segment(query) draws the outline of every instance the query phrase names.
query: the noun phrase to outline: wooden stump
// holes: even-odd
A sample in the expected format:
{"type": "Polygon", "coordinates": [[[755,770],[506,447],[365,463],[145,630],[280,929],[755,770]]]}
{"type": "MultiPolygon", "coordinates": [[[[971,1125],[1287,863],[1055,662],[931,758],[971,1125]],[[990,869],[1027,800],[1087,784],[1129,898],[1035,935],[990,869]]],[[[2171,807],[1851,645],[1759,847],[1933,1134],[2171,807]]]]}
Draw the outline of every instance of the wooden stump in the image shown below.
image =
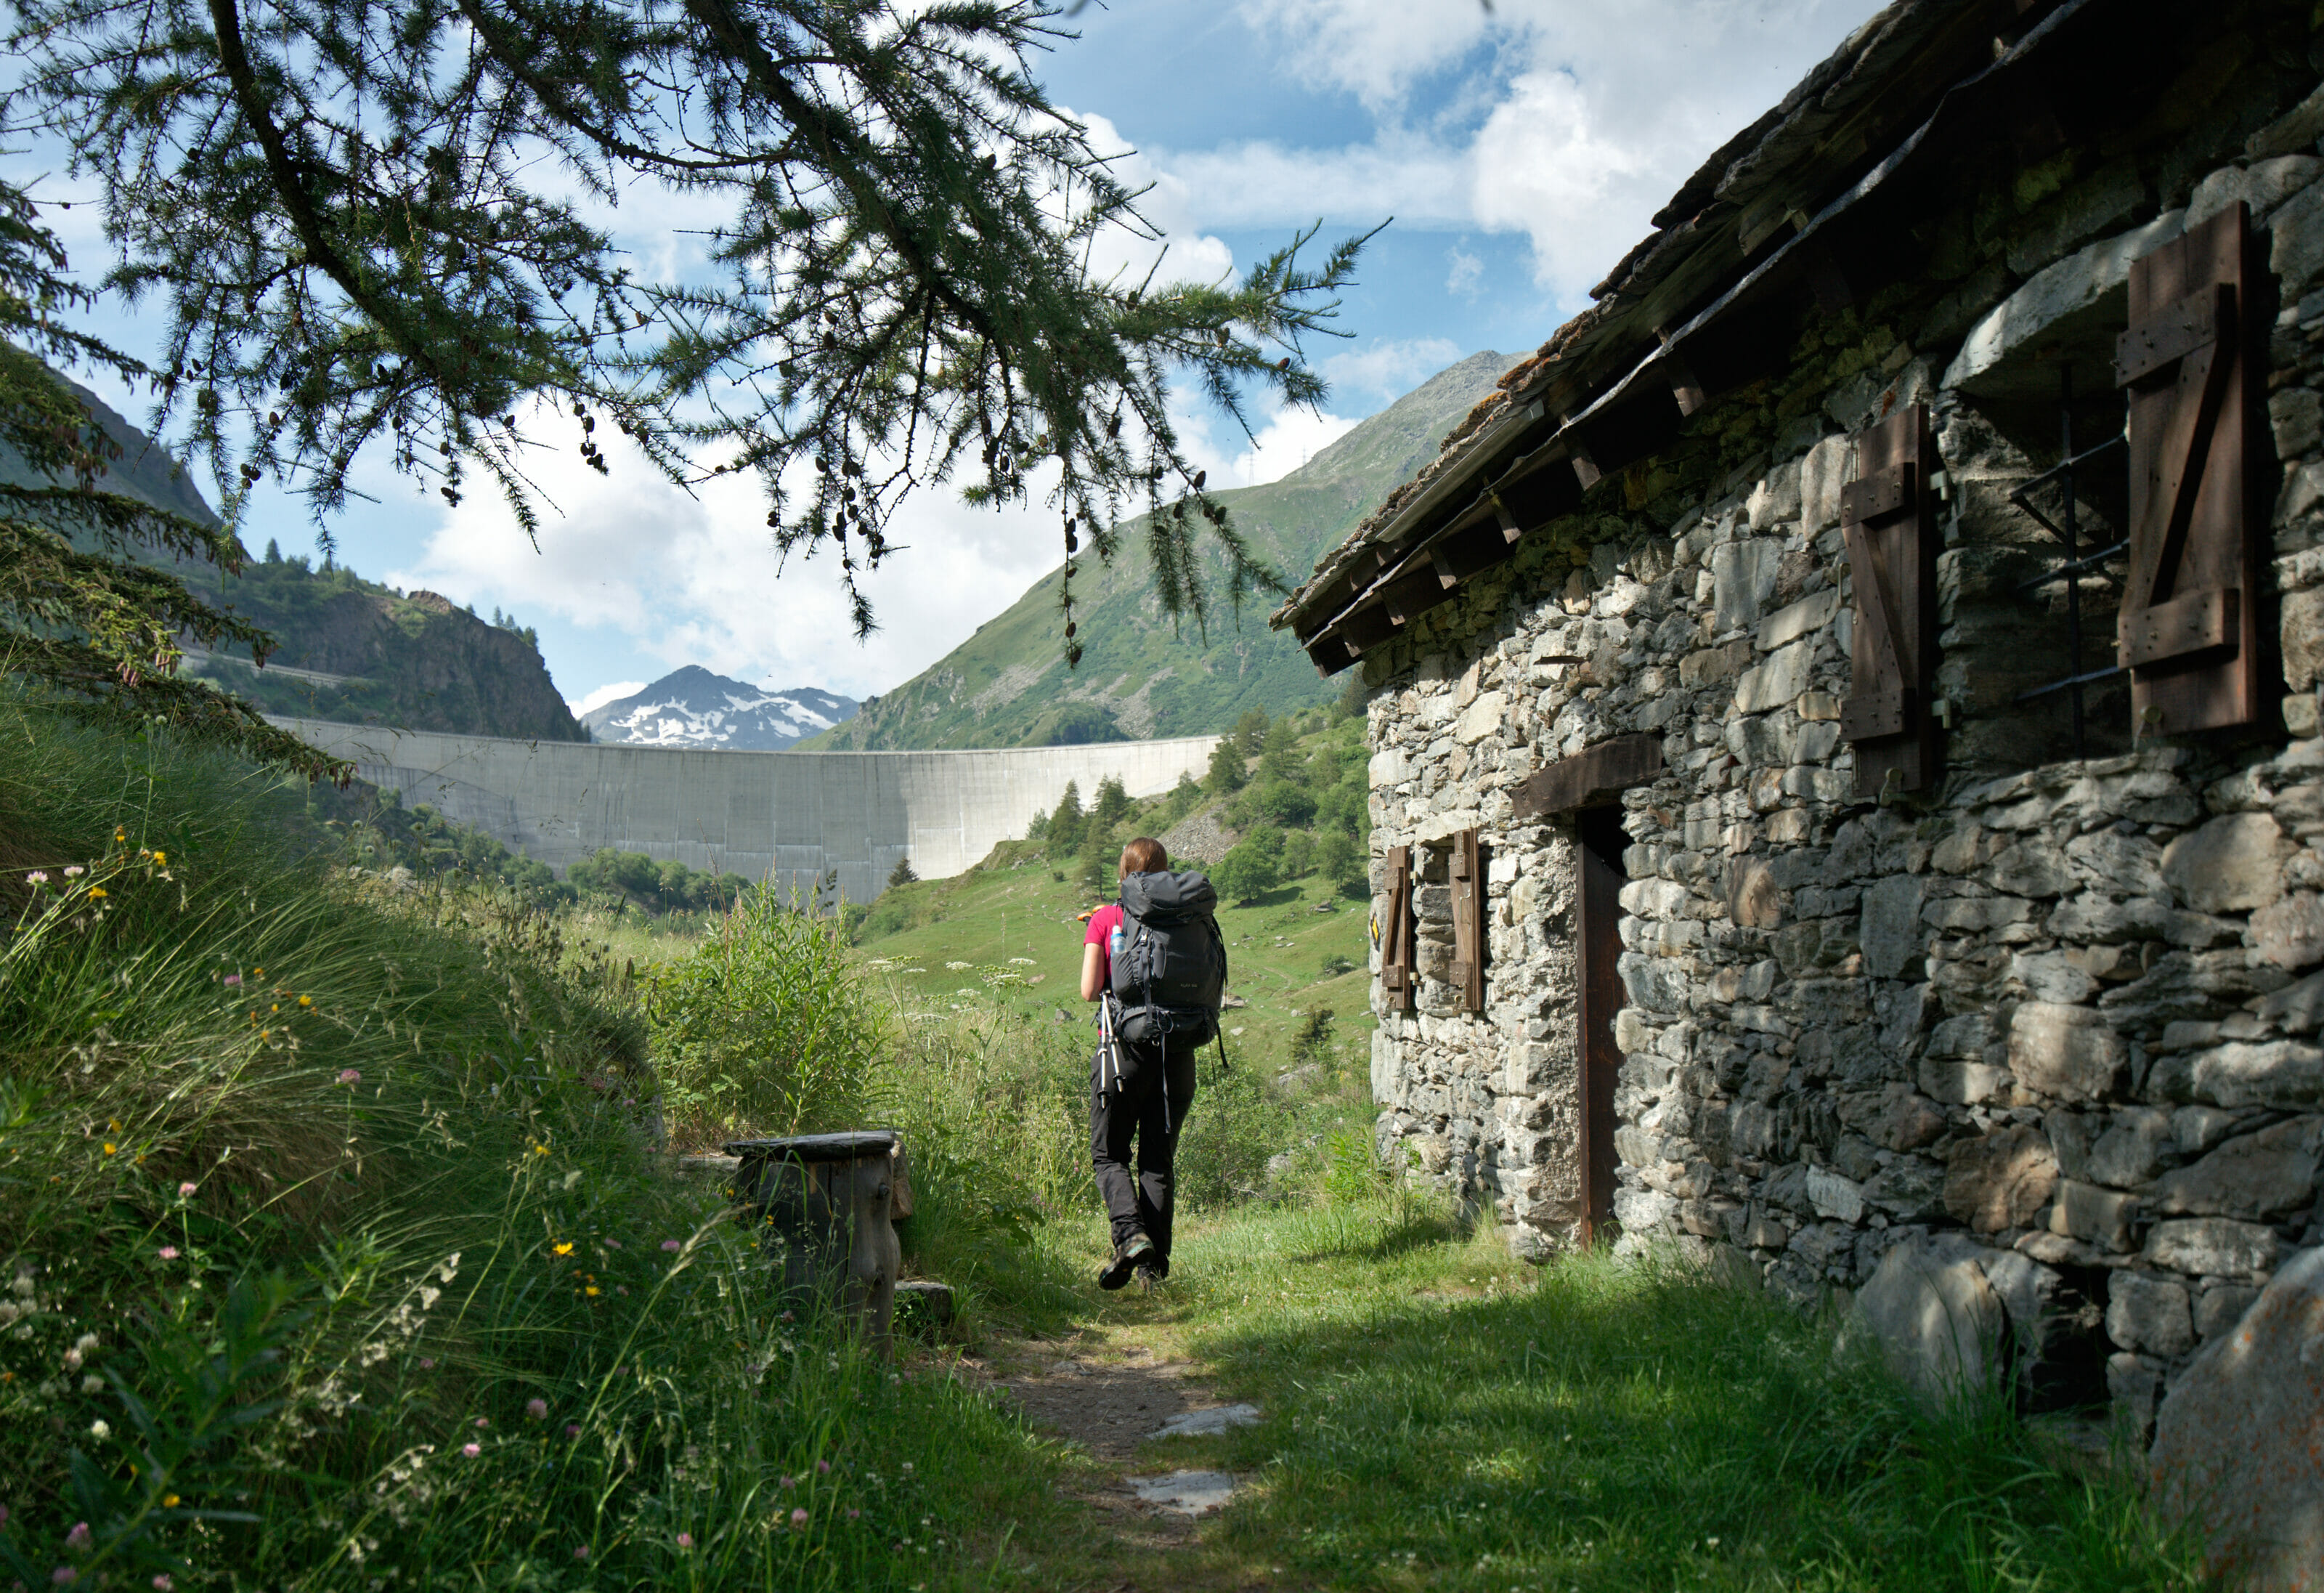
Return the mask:
{"type": "Polygon", "coordinates": [[[893,1131],[880,1130],[728,1143],[723,1149],[740,1160],[731,1190],[786,1291],[806,1302],[826,1301],[849,1317],[882,1355],[891,1352],[890,1330],[900,1253],[892,1221],[911,1215],[911,1195],[900,1141],[893,1131]]]}

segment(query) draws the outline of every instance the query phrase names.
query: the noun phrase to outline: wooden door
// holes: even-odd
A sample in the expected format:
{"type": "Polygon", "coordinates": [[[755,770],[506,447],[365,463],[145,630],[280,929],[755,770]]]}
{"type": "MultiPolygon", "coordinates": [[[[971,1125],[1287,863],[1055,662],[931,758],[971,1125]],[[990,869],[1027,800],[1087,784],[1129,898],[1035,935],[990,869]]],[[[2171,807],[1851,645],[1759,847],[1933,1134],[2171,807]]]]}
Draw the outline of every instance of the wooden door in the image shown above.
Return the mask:
{"type": "Polygon", "coordinates": [[[1614,1042],[1614,1017],[1626,1000],[1618,964],[1621,953],[1619,892],[1627,878],[1622,859],[1628,840],[1622,828],[1622,810],[1611,806],[1582,810],[1577,815],[1576,857],[1580,953],[1580,1171],[1583,1205],[1582,1238],[1586,1245],[1608,1231],[1616,1184],[1614,1097],[1620,1057],[1614,1042]]]}

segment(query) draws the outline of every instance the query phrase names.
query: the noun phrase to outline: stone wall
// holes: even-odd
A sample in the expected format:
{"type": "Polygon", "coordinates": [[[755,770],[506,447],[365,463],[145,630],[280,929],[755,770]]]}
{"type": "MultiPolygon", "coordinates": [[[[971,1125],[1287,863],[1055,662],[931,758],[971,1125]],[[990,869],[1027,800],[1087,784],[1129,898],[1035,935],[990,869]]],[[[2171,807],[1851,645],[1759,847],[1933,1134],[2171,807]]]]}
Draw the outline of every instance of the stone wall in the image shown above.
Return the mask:
{"type": "MultiPolygon", "coordinates": [[[[1368,657],[1374,848],[1420,847],[1418,1010],[1382,1011],[1371,1067],[1384,1152],[1461,1191],[1529,1256],[1572,1242],[1579,1216],[1573,838],[1570,821],[1517,822],[1510,789],[1534,770],[1618,734],[1661,733],[1667,768],[1627,796],[1616,1215],[1623,1244],[1674,1243],[1803,1301],[1862,1286],[1901,1241],[1974,1261],[1998,1300],[2036,1391],[2064,1400],[2103,1389],[2143,1412],[2198,1345],[2230,1328],[2288,1253],[2316,1242],[2324,1048],[2324,755],[2315,692],[2324,657],[2324,112],[2237,101],[2230,77],[2208,122],[2158,106],[2155,142],[1987,189],[1973,174],[1933,227],[1927,281],[1807,329],[1788,373],[1698,415],[1677,449],[1603,482],[1572,520],[1529,533],[1524,552],[1368,657]],[[2282,486],[2273,525],[2287,699],[2270,736],[2135,742],[2124,694],[2092,694],[2089,755],[2072,760],[2065,699],[2015,699],[2028,684],[2065,672],[2059,589],[2031,602],[2014,588],[2057,551],[2007,494],[2056,458],[2058,347],[2111,348],[2128,260],[2238,197],[2249,203],[2281,294],[2267,384],[2282,486]],[[1853,431],[1907,403],[1929,404],[1948,478],[1941,571],[1949,772],[1941,790],[1885,806],[1856,801],[1851,749],[1838,736],[1853,616],[1837,518],[1853,431]],[[1464,1014],[1451,986],[1445,842],[1473,825],[1491,849],[1487,1010],[1464,1014]]],[[[2080,421],[2089,441],[2122,422],[2109,373],[2089,365],[2080,421]]],[[[2114,597],[2089,585],[2089,663],[2111,653],[2114,597]]],[[[2113,540],[2103,501],[2084,508],[2093,541],[2113,540]]]]}

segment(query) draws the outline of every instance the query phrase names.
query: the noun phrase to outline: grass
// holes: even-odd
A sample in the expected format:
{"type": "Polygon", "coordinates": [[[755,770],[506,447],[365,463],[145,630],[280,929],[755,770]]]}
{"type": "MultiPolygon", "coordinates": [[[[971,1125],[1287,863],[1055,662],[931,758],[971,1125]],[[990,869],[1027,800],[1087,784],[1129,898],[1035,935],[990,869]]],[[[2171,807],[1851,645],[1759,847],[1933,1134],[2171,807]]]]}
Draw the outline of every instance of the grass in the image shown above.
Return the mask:
{"type": "MultiPolygon", "coordinates": [[[[1088,1035],[976,923],[1067,905],[1054,881],[1004,868],[946,884],[962,912],[875,946],[921,954],[867,980],[798,920],[742,920],[638,949],[475,888],[401,889],[333,873],[293,794],[233,765],[74,731],[19,699],[0,702],[0,1575],[32,1585],[247,1589],[1096,1587],[2057,1588],[2194,1586],[2187,1553],[2146,1528],[2128,1468],[2083,1475],[2003,1410],[1921,1419],[1876,1366],[1834,1352],[1832,1326],[1682,1273],[1580,1258],[1527,1269],[1384,1181],[1370,1160],[1361,1031],[1302,1023],[1301,1062],[1274,1047],[1329,984],[1293,982],[1354,914],[1271,924],[1288,900],[1226,921],[1232,940],[1299,929],[1245,960],[1242,1065],[1205,1073],[1180,1153],[1185,1216],[1173,1283],[1157,1298],[1098,1295],[1086,1281],[1103,1245],[1083,1143],[1088,1035]],[[902,1125],[917,1162],[908,1264],[960,1285],[968,1310],[953,1339],[878,1362],[807,1302],[779,1298],[707,1181],[678,1175],[650,1144],[648,1100],[794,1028],[747,1019],[770,999],[827,1005],[844,986],[861,1029],[815,1067],[840,1070],[847,1109],[902,1125]],[[1254,1479],[1242,1503],[1161,1561],[1073,1496],[1111,1471],[1038,1436],[952,1372],[957,1357],[1065,1332],[1176,1349],[1269,1414],[1262,1427],[1149,1455],[1146,1468],[1222,1463],[1254,1479]],[[651,996],[686,991],[678,1023],[651,996]]],[[[748,1061],[754,1087],[804,1078],[805,1041],[748,1061]]],[[[763,1109],[837,1110],[812,1082],[763,1109]]]]}
{"type": "MultiPolygon", "coordinates": [[[[2139,1505],[2135,1457],[2092,1470],[1998,1407],[1927,1418],[1867,1355],[1835,1349],[1834,1324],[1688,1272],[1578,1256],[1539,1269],[1511,1261],[1490,1239],[1471,1240],[1426,1208],[1379,1198],[1214,1216],[1185,1226],[1171,1283],[1161,1296],[1094,1299],[1081,1318],[1104,1341],[1188,1355],[1210,1369],[1223,1396],[1259,1403],[1268,1420],[1223,1438],[1151,1445],[1138,1471],[1221,1466],[1254,1485],[1200,1544],[1163,1574],[1126,1559],[1113,1568],[1144,1586],[1504,1589],[2119,1589],[2202,1587],[2198,1557],[2153,1529],[2139,1505]]],[[[1056,1236],[1086,1266],[1103,1243],[1095,1223],[1056,1236]]]]}

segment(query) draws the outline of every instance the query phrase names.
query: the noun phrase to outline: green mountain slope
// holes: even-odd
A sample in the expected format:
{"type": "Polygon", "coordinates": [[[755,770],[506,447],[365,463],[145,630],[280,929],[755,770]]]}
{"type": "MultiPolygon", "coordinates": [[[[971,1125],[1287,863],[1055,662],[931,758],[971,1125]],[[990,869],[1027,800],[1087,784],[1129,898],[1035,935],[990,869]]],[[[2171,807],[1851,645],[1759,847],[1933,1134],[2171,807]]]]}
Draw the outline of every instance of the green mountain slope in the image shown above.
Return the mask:
{"type": "MultiPolygon", "coordinates": [[[[408,597],[331,563],[315,570],[304,557],[279,558],[270,543],[268,559],[250,561],[237,579],[205,565],[178,571],[202,596],[264,626],[281,644],[265,670],[254,670],[246,657],[189,655],[188,671],[213,680],[272,713],[453,732],[568,741],[588,739],[558,692],[530,634],[511,623],[488,624],[436,594],[417,590],[408,597]]],[[[56,378],[77,397],[123,450],[106,471],[106,486],[205,525],[217,526],[218,518],[180,462],[91,392],[60,374],[56,378]]],[[[0,442],[0,480],[29,485],[38,479],[21,454],[0,442]]]]}
{"type": "MultiPolygon", "coordinates": [[[[1085,652],[1077,671],[1065,666],[1056,603],[1059,571],[1053,571],[952,653],[900,688],[865,702],[857,717],[798,746],[799,750],[965,748],[1159,737],[1223,731],[1251,707],[1277,716],[1331,693],[1291,637],[1268,630],[1265,616],[1274,600],[1262,595],[1240,613],[1214,616],[1206,637],[1191,625],[1176,628],[1158,609],[1142,547],[1128,548],[1109,571],[1085,567],[1075,591],[1075,615],[1085,652]]],[[[1218,494],[1260,556],[1286,579],[1298,579],[1391,490],[1435,455],[1439,442],[1513,363],[1508,356],[1486,351],[1463,359],[1360,425],[1279,482],[1218,494]]],[[[1124,543],[1139,542],[1133,526],[1124,543]]]]}

